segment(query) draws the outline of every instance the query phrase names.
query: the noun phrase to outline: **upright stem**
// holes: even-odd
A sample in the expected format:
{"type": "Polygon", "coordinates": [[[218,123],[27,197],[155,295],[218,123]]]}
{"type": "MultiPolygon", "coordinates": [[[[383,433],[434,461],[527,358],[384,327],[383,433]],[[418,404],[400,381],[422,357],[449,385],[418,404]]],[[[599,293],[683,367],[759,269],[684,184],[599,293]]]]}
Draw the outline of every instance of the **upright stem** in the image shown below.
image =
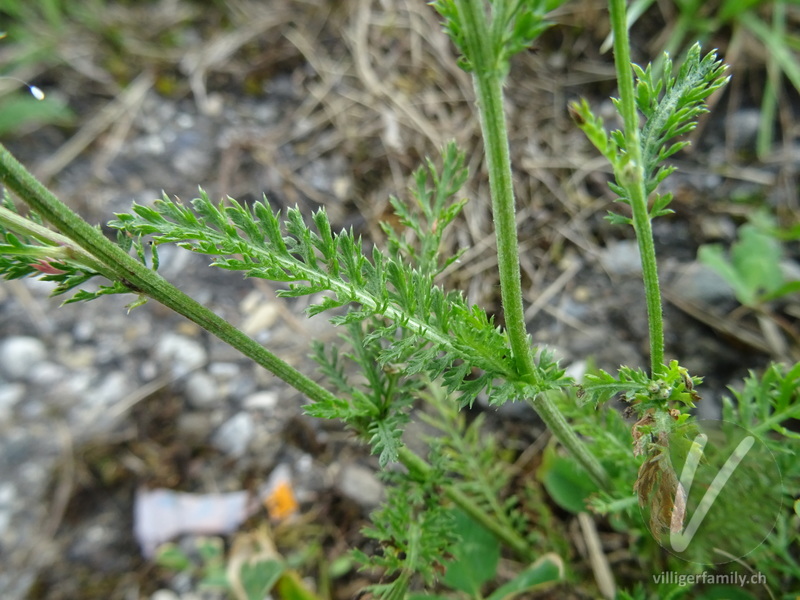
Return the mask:
{"type": "Polygon", "coordinates": [[[639,120],[635,102],[635,94],[628,33],[626,22],[626,7],[625,0],[610,0],[610,12],[614,41],[614,52],[620,99],[620,110],[624,125],[627,152],[629,159],[620,172],[615,174],[618,182],[628,192],[633,214],[633,222],[641,258],[648,316],[651,369],[653,375],[664,363],[664,342],[662,304],[653,236],[649,214],[639,133],[639,120]]]}
{"type": "MultiPolygon", "coordinates": [[[[506,328],[517,371],[523,379],[534,377],[535,367],[529,345],[523,307],[515,203],[508,137],[503,104],[503,68],[491,42],[504,31],[498,24],[498,15],[506,15],[505,3],[499,1],[493,5],[493,21],[490,29],[482,0],[456,0],[464,31],[465,51],[473,66],[473,78],[488,167],[496,241],[502,303],[506,328]]],[[[608,488],[610,480],[604,468],[578,437],[550,398],[540,393],[536,398],[528,399],[547,427],[581,464],[600,488],[608,488]]]]}
{"type": "MultiPolygon", "coordinates": [[[[533,371],[533,366],[524,319],[519,260],[519,247],[517,238],[515,202],[508,139],[503,104],[503,77],[492,48],[492,38],[482,0],[457,0],[459,11],[462,15],[468,48],[466,52],[473,65],[473,78],[483,137],[489,178],[497,251],[502,303],[506,329],[518,373],[529,373],[533,371]]],[[[497,12],[502,12],[500,6],[495,6],[497,12]]]]}

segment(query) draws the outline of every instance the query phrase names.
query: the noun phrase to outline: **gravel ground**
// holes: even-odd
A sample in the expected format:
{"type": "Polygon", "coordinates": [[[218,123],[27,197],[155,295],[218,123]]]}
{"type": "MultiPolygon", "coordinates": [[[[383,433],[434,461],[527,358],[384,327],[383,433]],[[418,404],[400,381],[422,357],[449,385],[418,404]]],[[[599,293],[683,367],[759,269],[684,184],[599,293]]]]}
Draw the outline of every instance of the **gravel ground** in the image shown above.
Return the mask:
{"type": "MultiPolygon", "coordinates": [[[[132,534],[133,498],[140,485],[202,493],[257,489],[280,464],[288,467],[303,514],[322,513],[342,526],[338,541],[358,541],[357,529],[384,492],[375,476],[376,462],[334,425],[302,416],[305,399],[190,323],[151,302],[127,314],[123,297],[58,308],[46,284],[19,280],[0,284],[0,549],[5,567],[0,576],[2,598],[192,598],[192,582],[178,577],[152,586],[153,570],[143,561],[132,534]]],[[[417,148],[434,142],[408,126],[401,110],[382,95],[359,137],[343,138],[342,129],[359,125],[350,121],[336,129],[317,119],[325,101],[301,115],[311,93],[328,84],[318,61],[333,69],[334,59],[323,51],[330,40],[321,35],[318,60],[303,54],[302,34],[295,29],[294,53],[254,96],[214,83],[179,97],[162,94],[149,83],[131,102],[124,129],[102,136],[52,176],[53,190],[90,220],[101,223],[136,202],[148,203],[163,191],[188,199],[200,184],[214,197],[228,193],[244,201],[266,193],[278,207],[299,203],[304,210],[324,204],[338,226],[354,226],[370,236],[385,206],[386,188],[402,182],[417,148]],[[396,121],[403,123],[402,148],[391,148],[396,121]],[[377,160],[385,160],[380,180],[369,178],[377,160]]],[[[599,219],[609,201],[580,196],[602,186],[603,176],[590,176],[569,199],[542,200],[542,190],[523,202],[522,238],[529,325],[534,338],[559,350],[566,364],[578,364],[590,356],[600,368],[646,364],[644,305],[634,244],[599,219]]],[[[714,326],[736,302],[728,286],[694,261],[696,246],[707,241],[732,242],[737,220],[709,208],[725,194],[753,188],[752,178],[726,176],[714,147],[725,142],[712,124],[699,156],[683,157],[682,171],[674,177],[677,217],[657,222],[656,231],[667,295],[668,351],[693,372],[707,375],[705,416],[714,416],[724,387],[767,360],[769,347],[755,348],[714,326]],[[703,211],[695,209],[699,198],[708,199],[703,211]]],[[[208,269],[203,258],[165,247],[161,253],[161,274],[303,371],[316,372],[306,355],[313,337],[335,343],[335,333],[324,319],[305,320],[302,301],[281,301],[266,281],[243,281],[237,274],[208,269]]],[[[480,242],[482,206],[450,243],[469,246],[462,275],[451,278],[475,302],[496,303],[494,263],[482,259],[493,250],[480,242]]],[[[54,158],[47,149],[67,140],[68,133],[54,128],[11,141],[12,150],[46,173],[54,158]]],[[[520,185],[536,176],[548,186],[548,168],[541,162],[537,138],[514,140],[521,159],[520,185]]],[[[526,103],[513,102],[512,118],[523,124],[538,106],[573,92],[568,86],[526,103]]],[[[757,187],[780,205],[797,205],[796,186],[757,187]]],[[[786,162],[753,170],[775,183],[796,176],[786,162]]],[[[752,143],[752,111],[741,110],[738,146],[752,143]]],[[[494,416],[493,427],[508,427],[519,415],[517,405],[494,416]]],[[[468,191],[479,208],[484,188],[477,182],[468,191]]],[[[563,69],[555,59],[542,79],[563,69]]],[[[336,82],[339,92],[351,90],[344,76],[336,82]]],[[[787,269],[797,268],[796,256],[787,258],[787,269]]],[[[78,106],[82,98],[75,91],[68,101],[78,106]]],[[[512,99],[526,90],[512,85],[512,99]]],[[[529,126],[516,128],[524,138],[529,126]]]]}

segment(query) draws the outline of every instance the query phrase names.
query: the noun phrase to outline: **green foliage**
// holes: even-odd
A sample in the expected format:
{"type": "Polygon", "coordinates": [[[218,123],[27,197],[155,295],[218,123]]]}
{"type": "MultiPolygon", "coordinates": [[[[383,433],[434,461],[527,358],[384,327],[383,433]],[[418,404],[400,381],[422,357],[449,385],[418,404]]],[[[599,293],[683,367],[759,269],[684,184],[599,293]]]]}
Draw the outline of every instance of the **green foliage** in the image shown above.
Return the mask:
{"type": "Polygon", "coordinates": [[[543,556],[511,580],[500,587],[488,596],[488,600],[509,600],[523,593],[532,591],[544,585],[557,582],[563,579],[564,569],[563,561],[556,555],[551,554],[543,556]]]}
{"type": "Polygon", "coordinates": [[[380,543],[382,554],[369,556],[358,550],[354,551],[356,559],[367,568],[380,568],[387,577],[398,575],[392,583],[375,585],[370,588],[378,597],[390,599],[404,597],[415,575],[430,587],[436,579],[439,571],[448,560],[453,547],[457,540],[452,511],[441,503],[437,488],[442,472],[436,471],[436,477],[420,482],[394,473],[389,478],[395,483],[389,490],[387,499],[381,508],[372,515],[372,525],[364,530],[364,534],[380,543]]]}
{"type": "MultiPolygon", "coordinates": [[[[795,2],[784,0],[722,0],[718,2],[706,2],[702,0],[676,0],[673,4],[677,17],[668,31],[664,49],[668,54],[680,56],[687,43],[704,43],[720,34],[729,35],[731,44],[742,44],[742,38],[749,38],[748,43],[761,47],[757,55],[764,57],[767,74],[761,106],[761,118],[757,143],[758,157],[764,157],[771,151],[772,137],[783,78],[787,79],[796,90],[800,90],[800,69],[797,58],[797,50],[800,46],[800,36],[790,26],[795,2]]],[[[632,3],[631,14],[641,15],[653,4],[653,0],[638,0],[632,3]]],[[[659,72],[669,70],[669,65],[657,64],[656,68],[659,72]]]]}
{"type": "MultiPolygon", "coordinates": [[[[659,184],[674,171],[675,167],[661,165],[665,160],[687,145],[687,141],[671,141],[696,127],[698,117],[707,111],[705,99],[730,79],[723,76],[726,68],[713,51],[701,58],[700,45],[694,44],[676,75],[672,75],[672,64],[668,56],[663,76],[655,78],[652,64],[643,69],[637,65],[632,65],[636,75],[635,102],[645,121],[639,136],[646,194],[653,195],[649,211],[649,219],[671,213],[667,208],[672,198],[670,194],[654,194],[659,184]]],[[[627,139],[619,129],[607,134],[604,128],[602,119],[592,113],[586,100],[571,104],[570,111],[573,118],[589,139],[610,162],[614,168],[617,182],[608,184],[622,202],[630,204],[629,186],[627,139]]],[[[632,224],[632,219],[610,212],[607,219],[616,224],[632,224]]],[[[614,99],[615,106],[620,109],[619,99],[614,99]]]]}
{"type": "Polygon", "coordinates": [[[528,48],[551,24],[545,20],[545,14],[560,6],[564,0],[519,0],[512,2],[489,2],[490,11],[487,15],[484,2],[480,2],[481,10],[472,11],[466,2],[455,0],[435,0],[430,4],[442,16],[444,29],[460,52],[459,65],[467,72],[478,70],[503,78],[507,75],[512,57],[528,48]],[[476,39],[475,30],[465,25],[465,21],[474,19],[480,21],[477,25],[483,29],[486,39],[476,39]]]}
{"type": "Polygon", "coordinates": [[[502,449],[494,436],[487,433],[484,428],[484,417],[480,415],[470,423],[441,387],[431,385],[421,396],[432,410],[428,412],[418,411],[417,417],[437,431],[437,435],[427,441],[436,449],[438,463],[446,473],[460,474],[461,478],[454,478],[451,484],[468,496],[478,506],[495,521],[512,530],[520,532],[530,531],[532,527],[525,513],[521,510],[519,497],[507,494],[512,475],[508,464],[500,458],[502,449]]]}
{"type": "Polygon", "coordinates": [[[46,97],[41,100],[36,99],[27,93],[18,93],[0,98],[0,136],[5,136],[11,133],[25,129],[28,125],[35,124],[39,125],[48,124],[69,125],[74,121],[74,113],[64,104],[56,98],[46,97]]]}
{"type": "MultiPolygon", "coordinates": [[[[452,557],[441,580],[441,585],[474,598],[482,597],[481,590],[497,577],[500,555],[500,545],[491,533],[459,510],[455,510],[453,515],[454,532],[458,539],[453,548],[452,557]]],[[[564,567],[559,557],[551,554],[542,557],[487,596],[487,600],[509,600],[525,592],[530,592],[544,584],[556,582],[563,578],[564,567]]],[[[432,600],[443,596],[437,596],[414,594],[408,600],[432,600]]]]}
{"type": "Polygon", "coordinates": [[[240,581],[248,600],[261,600],[269,595],[270,592],[280,580],[287,567],[280,560],[260,560],[253,563],[246,563],[242,565],[239,574],[240,581]]]}
{"type": "Polygon", "coordinates": [[[576,514],[587,510],[587,501],[590,496],[599,492],[597,487],[575,461],[558,455],[554,447],[550,445],[544,452],[542,464],[537,474],[548,493],[555,503],[563,509],[576,514]]]}
{"type": "Polygon", "coordinates": [[[189,554],[181,547],[172,543],[163,544],[158,549],[155,559],[156,564],[167,570],[186,573],[199,579],[198,588],[214,592],[227,592],[233,597],[249,600],[261,600],[274,591],[287,600],[319,600],[298,578],[297,575],[275,551],[258,554],[242,559],[228,561],[223,540],[217,537],[202,537],[197,539],[195,551],[189,554]]]}
{"type": "Polygon", "coordinates": [[[200,586],[208,589],[223,590],[227,589],[228,585],[227,577],[225,572],[226,568],[224,545],[222,538],[210,537],[201,537],[196,540],[195,552],[189,554],[176,544],[168,543],[159,547],[155,559],[156,564],[166,569],[173,571],[188,572],[200,578],[200,586]]]}
{"type": "MultiPolygon", "coordinates": [[[[398,237],[390,237],[390,252],[383,252],[375,246],[367,256],[353,231],[334,233],[323,209],[311,216],[316,229],[308,227],[297,209],[288,209],[284,222],[264,201],[245,206],[230,198],[227,204],[214,205],[203,193],[188,206],[165,197],[150,207],[134,205],[132,214],[120,214],[110,225],[134,237],[149,235],[155,245],[172,242],[198,253],[215,256],[212,265],[243,272],[247,275],[289,284],[277,293],[285,298],[322,293],[321,300],[307,308],[309,316],[346,307],[346,311],[330,318],[335,325],[357,324],[373,317],[385,319],[385,324],[375,319],[365,340],[382,339],[391,341],[375,355],[380,365],[403,364],[406,376],[424,372],[431,380],[442,377],[450,392],[460,392],[460,403],[469,405],[484,390],[497,404],[516,397],[529,397],[563,383],[563,373],[550,353],[540,352],[534,377],[518,378],[510,361],[506,335],[479,306],[468,307],[461,293],[445,290],[434,283],[433,275],[438,268],[432,261],[431,242],[407,256],[410,246],[398,237]],[[404,330],[402,337],[394,335],[398,326],[404,330]]],[[[440,232],[433,224],[450,222],[457,211],[441,199],[463,178],[460,153],[445,149],[443,175],[432,179],[434,188],[427,191],[421,187],[422,176],[417,172],[415,194],[419,203],[430,203],[422,216],[433,217],[425,229],[418,216],[406,210],[400,216],[418,232],[429,231],[437,238],[440,232]]],[[[319,408],[315,410],[333,415],[341,407],[319,408]]]]}
{"type": "MultiPolygon", "coordinates": [[[[106,269],[95,259],[70,240],[45,227],[37,214],[32,212],[25,217],[20,217],[6,190],[0,212],[0,273],[4,279],[15,279],[34,276],[43,281],[57,283],[50,295],[59,296],[76,289],[97,276],[110,278],[106,269]]],[[[101,296],[116,294],[130,294],[133,290],[122,281],[112,280],[110,285],[99,285],[93,290],[78,289],[73,296],[65,300],[64,304],[95,299],[101,296]]],[[[137,251],[144,262],[144,249],[137,243],[137,251]]],[[[134,245],[133,240],[124,240],[128,249],[134,245]]]]}
{"type": "Polygon", "coordinates": [[[454,532],[458,537],[458,543],[454,545],[452,561],[448,564],[442,582],[446,586],[466,593],[472,597],[478,596],[483,585],[495,577],[500,555],[500,548],[499,544],[492,534],[459,510],[454,513],[454,532]]]}
{"type": "MultiPolygon", "coordinates": [[[[687,141],[670,142],[675,138],[689,132],[695,128],[700,115],[708,111],[704,101],[715,91],[727,83],[729,77],[723,76],[727,68],[714,51],[701,58],[700,44],[695,44],[690,49],[677,74],[672,76],[672,62],[667,56],[664,77],[654,80],[651,65],[643,70],[637,65],[633,65],[637,80],[636,87],[636,105],[646,120],[641,132],[642,157],[644,162],[647,194],[651,193],[675,168],[659,166],[665,160],[687,145],[687,141]]],[[[664,209],[671,198],[661,197],[656,200],[651,210],[651,218],[664,214],[664,209]]],[[[624,151],[624,142],[619,145],[624,151]]]]}
{"type": "Polygon", "coordinates": [[[780,582],[776,587],[789,590],[800,579],[800,514],[796,507],[800,494],[800,433],[789,428],[790,424],[800,419],[800,363],[791,366],[772,364],[759,376],[752,372],[744,381],[740,390],[731,388],[734,400],[728,396],[723,398],[723,419],[738,424],[759,437],[771,452],[781,472],[784,503],[773,530],[753,557],[754,567],[765,575],[770,582],[780,582]]]}
{"type": "MultiPolygon", "coordinates": [[[[388,365],[383,366],[377,361],[383,349],[382,341],[374,335],[367,339],[361,323],[349,323],[344,326],[347,331],[341,337],[352,350],[341,356],[336,343],[328,347],[318,342],[314,342],[312,358],[320,365],[322,372],[337,389],[338,397],[335,402],[327,403],[318,402],[307,406],[305,411],[312,416],[329,419],[339,419],[351,427],[370,443],[372,450],[380,455],[379,462],[382,467],[398,460],[398,451],[402,444],[401,436],[420,383],[402,376],[400,370],[388,365]],[[365,380],[365,385],[360,386],[350,382],[344,360],[354,360],[365,380]]],[[[383,328],[382,323],[373,328],[383,328]]]]}
{"type": "MultiPolygon", "coordinates": [[[[67,37],[67,26],[76,22],[86,23],[101,12],[94,6],[86,6],[97,2],[80,2],[73,0],[43,0],[39,2],[29,2],[17,0],[6,0],[0,4],[0,46],[4,50],[0,64],[0,80],[4,75],[14,80],[16,74],[34,65],[40,68],[45,65],[53,66],[63,62],[65,54],[56,50],[58,43],[67,37]]],[[[27,93],[14,92],[10,94],[3,92],[0,96],[0,136],[25,131],[29,126],[51,124],[66,126],[74,122],[75,116],[72,110],[59,98],[47,96],[40,100],[27,93]]]]}
{"type": "Polygon", "coordinates": [[[634,369],[624,366],[620,367],[617,377],[603,371],[587,375],[578,395],[590,403],[601,404],[620,393],[622,400],[636,407],[636,412],[640,415],[651,409],[666,410],[673,402],[688,408],[695,408],[694,402],[701,399],[694,388],[702,382],[702,378],[690,376],[687,370],[673,360],[669,365],[664,365],[652,376],[647,375],[642,369],[634,369]]]}
{"type": "Polygon", "coordinates": [[[783,248],[770,217],[764,213],[759,212],[752,216],[750,222],[741,226],[738,231],[738,239],[732,246],[728,256],[719,244],[701,246],[698,252],[698,259],[719,273],[732,288],[738,300],[745,306],[754,307],[766,302],[800,291],[800,281],[786,281],[780,263],[783,257],[783,248]]]}
{"type": "Polygon", "coordinates": [[[461,189],[468,177],[468,171],[464,163],[465,155],[452,142],[443,149],[441,175],[437,170],[436,166],[430,159],[426,159],[425,165],[415,170],[412,176],[413,184],[410,188],[411,195],[414,202],[410,205],[392,196],[390,202],[402,226],[407,229],[398,231],[387,223],[380,224],[388,239],[389,254],[396,256],[404,256],[424,274],[435,275],[458,259],[461,253],[448,257],[440,266],[439,261],[443,258],[439,250],[444,231],[458,215],[468,200],[464,199],[454,202],[449,202],[461,189]],[[409,231],[414,233],[419,249],[406,237],[409,231]]]}
{"type": "MultiPolygon", "coordinates": [[[[786,438],[800,440],[800,434],[786,428],[783,424],[792,419],[800,419],[800,362],[791,367],[779,364],[773,364],[758,378],[753,372],[745,379],[742,391],[731,390],[736,400],[735,404],[727,397],[723,399],[723,419],[732,421],[762,436],[772,431],[786,438]]],[[[775,447],[780,452],[788,446],[775,447]]],[[[797,448],[797,443],[790,446],[797,448]]]]}
{"type": "MultiPolygon", "coordinates": [[[[579,434],[591,439],[593,449],[601,458],[602,463],[611,476],[612,484],[607,488],[588,495],[589,487],[584,481],[576,488],[568,489],[560,496],[564,507],[570,510],[577,509],[579,503],[585,503],[592,512],[608,516],[616,528],[630,531],[642,526],[635,495],[632,490],[639,466],[638,461],[633,458],[633,444],[630,425],[619,411],[607,406],[593,404],[568,393],[554,393],[557,405],[579,434]]],[[[547,461],[543,465],[540,476],[545,484],[548,477],[557,478],[555,485],[560,488],[553,493],[557,494],[574,479],[576,473],[581,473],[581,469],[570,457],[556,456],[558,463],[552,466],[555,475],[550,475],[547,461]],[[562,465],[562,461],[572,461],[572,466],[562,465]]]]}

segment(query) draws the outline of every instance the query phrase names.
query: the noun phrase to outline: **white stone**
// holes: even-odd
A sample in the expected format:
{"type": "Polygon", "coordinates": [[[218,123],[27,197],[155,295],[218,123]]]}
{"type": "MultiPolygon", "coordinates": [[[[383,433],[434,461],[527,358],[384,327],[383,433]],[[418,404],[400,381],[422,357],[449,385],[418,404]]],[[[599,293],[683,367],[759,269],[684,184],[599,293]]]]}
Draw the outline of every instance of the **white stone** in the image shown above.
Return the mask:
{"type": "Polygon", "coordinates": [[[24,396],[26,389],[23,384],[16,383],[14,384],[8,384],[0,387],[0,422],[6,421],[10,418],[14,407],[24,396]]]}
{"type": "Polygon", "coordinates": [[[642,267],[637,244],[635,240],[623,240],[609,243],[608,247],[601,251],[600,259],[604,268],[611,274],[624,276],[627,275],[635,275],[641,273],[642,267]]]}
{"type": "Polygon", "coordinates": [[[220,398],[219,387],[214,377],[203,371],[197,371],[189,375],[185,383],[185,391],[188,403],[192,408],[200,410],[209,408],[219,403],[220,398]]]}
{"type": "Polygon", "coordinates": [[[244,407],[248,409],[258,409],[268,411],[272,411],[277,406],[279,399],[278,393],[273,391],[259,391],[246,397],[243,402],[244,407]]]}
{"type": "Polygon", "coordinates": [[[160,589],[155,592],[151,595],[150,600],[181,600],[180,596],[174,592],[170,590],[166,589],[160,589]]]}
{"type": "Polygon", "coordinates": [[[212,437],[212,445],[222,452],[234,458],[240,458],[244,456],[253,437],[255,432],[255,426],[252,416],[246,412],[239,412],[224,423],[219,428],[212,437]]]}
{"type": "Polygon", "coordinates": [[[0,373],[11,379],[19,379],[35,370],[36,366],[47,358],[47,351],[43,342],[36,338],[25,336],[16,336],[7,338],[0,343],[0,373]]]}
{"type": "Polygon", "coordinates": [[[155,349],[155,356],[158,361],[167,363],[175,376],[182,376],[205,364],[207,360],[207,354],[200,342],[189,337],[172,333],[167,333],[158,342],[155,349]]]}
{"type": "Polygon", "coordinates": [[[353,500],[366,509],[372,509],[379,505],[384,495],[384,487],[371,470],[356,464],[349,464],[344,466],[339,474],[337,485],[338,488],[343,495],[353,500]]]}

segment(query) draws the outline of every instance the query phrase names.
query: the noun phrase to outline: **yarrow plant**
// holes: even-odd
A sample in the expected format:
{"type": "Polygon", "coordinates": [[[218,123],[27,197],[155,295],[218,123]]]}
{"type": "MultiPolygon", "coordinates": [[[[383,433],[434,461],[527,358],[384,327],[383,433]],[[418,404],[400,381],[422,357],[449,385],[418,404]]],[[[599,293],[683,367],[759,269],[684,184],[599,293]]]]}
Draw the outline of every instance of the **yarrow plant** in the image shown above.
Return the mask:
{"type": "MultiPolygon", "coordinates": [[[[91,300],[107,294],[132,294],[131,308],[153,299],[191,319],[307,396],[309,415],[342,421],[371,446],[382,468],[399,461],[406,468],[389,475],[394,485],[366,534],[381,543],[381,555],[358,554],[363,564],[382,570],[384,580],[372,590],[381,597],[401,598],[411,590],[432,589],[441,577],[451,588],[480,597],[481,582],[466,584],[454,565],[470,558],[458,548],[475,525],[533,567],[523,570],[498,599],[565,577],[560,560],[545,554],[547,543],[519,497],[502,498],[507,475],[497,464],[494,442],[460,420],[457,408],[471,405],[482,394],[493,407],[517,400],[529,403],[568,454],[568,459],[552,459],[541,477],[556,502],[576,503],[562,484],[566,476],[582,480],[577,506],[612,516],[618,526],[636,530],[633,508],[641,505],[654,538],[687,533],[692,483],[686,465],[703,463],[705,439],[692,414],[701,380],[675,361],[665,361],[662,309],[651,221],[669,213],[670,194],[659,194],[658,187],[675,169],[664,162],[687,144],[679,137],[694,128],[709,96],[726,83],[725,67],[713,52],[704,55],[696,45],[676,71],[667,59],[664,75],[656,78],[650,66],[631,65],[624,0],[610,0],[619,96],[614,101],[624,128],[609,133],[585,100],[570,106],[571,117],[613,167],[612,189],[629,208],[629,215],[609,215],[611,222],[634,228],[641,255],[649,324],[650,369],[622,366],[617,374],[591,373],[581,384],[568,377],[551,352],[537,347],[525,327],[509,146],[503,109],[503,85],[511,70],[510,61],[550,25],[545,16],[561,2],[549,0],[437,0],[431,3],[460,54],[459,65],[472,75],[490,182],[504,321],[502,328],[481,307],[469,305],[461,293],[443,288],[435,277],[458,258],[438,252],[444,229],[456,219],[465,202],[457,196],[467,177],[463,151],[450,144],[413,174],[410,205],[391,199],[403,232],[384,224],[388,244],[367,251],[353,231],[334,231],[323,209],[308,216],[293,208],[281,215],[266,200],[246,205],[230,198],[216,203],[202,193],[188,205],[165,196],[148,206],[138,204],[109,223],[119,233],[114,243],[59,201],[4,149],[0,147],[0,175],[6,187],[31,209],[23,217],[7,193],[0,211],[0,268],[6,278],[33,276],[56,283],[54,294],[75,293],[67,302],[91,300]],[[158,247],[170,243],[212,257],[214,266],[284,284],[281,297],[315,296],[308,314],[326,313],[342,331],[342,346],[315,344],[312,352],[329,384],[323,387],[160,277],[158,247]],[[419,398],[436,410],[426,417],[443,435],[432,440],[430,455],[422,458],[403,443],[402,433],[419,398]],[[617,411],[595,409],[615,397],[621,398],[635,422],[631,429],[617,411]],[[80,287],[94,276],[108,281],[91,292],[80,287]]],[[[756,379],[725,414],[741,426],[758,429],[769,447],[781,449],[777,461],[785,473],[796,473],[796,447],[783,442],[799,438],[782,424],[800,416],[797,388],[800,367],[774,367],[761,386],[756,379]]],[[[797,558],[786,552],[783,562],[758,563],[782,582],[800,574],[797,558]]],[[[791,544],[791,516],[778,511],[777,524],[791,544]]],[[[791,486],[776,492],[779,497],[798,492],[791,486]]],[[[657,547],[647,552],[660,565],[657,547]]]]}

